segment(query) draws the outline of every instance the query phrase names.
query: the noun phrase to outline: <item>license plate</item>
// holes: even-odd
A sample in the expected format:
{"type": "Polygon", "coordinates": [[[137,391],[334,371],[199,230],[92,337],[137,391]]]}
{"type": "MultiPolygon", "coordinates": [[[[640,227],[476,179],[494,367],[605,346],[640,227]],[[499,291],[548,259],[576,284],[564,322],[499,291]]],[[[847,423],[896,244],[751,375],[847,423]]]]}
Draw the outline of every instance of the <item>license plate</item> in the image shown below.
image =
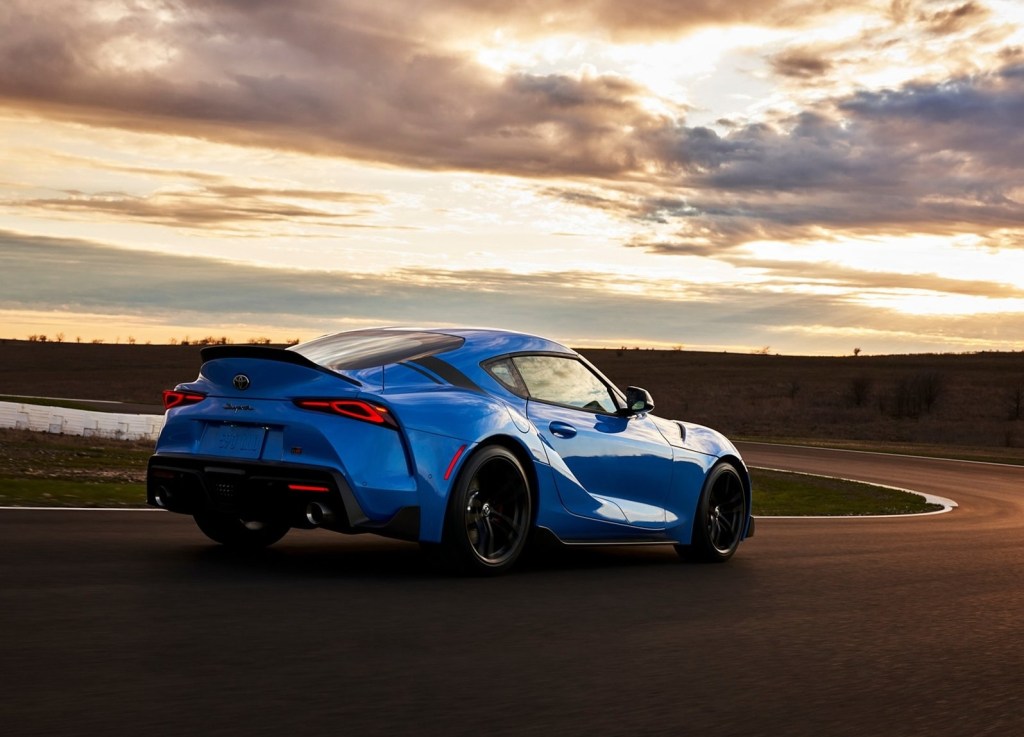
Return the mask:
{"type": "Polygon", "coordinates": [[[203,437],[201,450],[204,454],[255,459],[260,457],[266,431],[264,427],[229,425],[209,425],[203,437]]]}

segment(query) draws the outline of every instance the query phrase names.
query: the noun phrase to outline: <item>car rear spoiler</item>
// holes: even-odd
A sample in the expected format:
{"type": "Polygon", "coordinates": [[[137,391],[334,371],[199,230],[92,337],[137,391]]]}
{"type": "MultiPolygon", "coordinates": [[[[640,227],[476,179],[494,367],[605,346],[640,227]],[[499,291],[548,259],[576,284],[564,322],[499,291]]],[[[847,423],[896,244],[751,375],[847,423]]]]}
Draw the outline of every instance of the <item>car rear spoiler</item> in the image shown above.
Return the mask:
{"type": "Polygon", "coordinates": [[[300,353],[280,348],[264,346],[240,345],[220,345],[218,346],[208,346],[201,349],[200,353],[203,363],[214,360],[236,358],[266,360],[293,364],[335,375],[356,386],[362,386],[362,382],[316,363],[300,353]]]}

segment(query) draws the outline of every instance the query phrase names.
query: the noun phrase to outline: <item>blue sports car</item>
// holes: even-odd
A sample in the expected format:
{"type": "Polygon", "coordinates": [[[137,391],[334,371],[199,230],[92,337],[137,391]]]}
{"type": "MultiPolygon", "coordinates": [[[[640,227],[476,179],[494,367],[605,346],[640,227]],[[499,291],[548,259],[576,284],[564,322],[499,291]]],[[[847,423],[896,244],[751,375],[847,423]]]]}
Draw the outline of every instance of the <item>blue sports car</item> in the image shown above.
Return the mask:
{"type": "Polygon", "coordinates": [[[286,349],[249,346],[206,346],[199,378],[164,393],[166,422],[148,466],[148,504],[193,516],[200,530],[216,542],[240,548],[267,547],[293,528],[323,528],[345,533],[368,532],[411,540],[467,573],[494,574],[511,568],[530,539],[541,534],[567,544],[670,544],[685,558],[714,562],[727,560],[753,531],[750,476],[735,447],[719,433],[698,425],[658,418],[649,392],[633,386],[623,393],[575,351],[546,338],[500,330],[383,328],[333,333],[286,349]]]}

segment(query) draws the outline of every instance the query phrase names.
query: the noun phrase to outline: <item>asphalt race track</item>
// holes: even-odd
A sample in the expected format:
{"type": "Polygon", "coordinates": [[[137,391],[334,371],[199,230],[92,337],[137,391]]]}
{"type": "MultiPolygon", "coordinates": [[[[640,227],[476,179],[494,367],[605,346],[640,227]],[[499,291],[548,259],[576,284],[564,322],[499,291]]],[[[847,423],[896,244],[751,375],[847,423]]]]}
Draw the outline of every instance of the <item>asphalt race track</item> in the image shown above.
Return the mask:
{"type": "Polygon", "coordinates": [[[1024,735],[1024,628],[1021,624],[1024,576],[1024,468],[747,444],[743,449],[749,463],[872,480],[949,497],[961,505],[952,513],[914,518],[815,520],[761,519],[756,536],[725,566],[682,565],[670,549],[630,548],[544,552],[514,575],[492,581],[443,577],[425,566],[415,545],[321,532],[294,532],[269,551],[245,558],[206,542],[188,518],[161,512],[0,511],[0,732],[4,735],[485,735],[883,735],[1024,735]]]}

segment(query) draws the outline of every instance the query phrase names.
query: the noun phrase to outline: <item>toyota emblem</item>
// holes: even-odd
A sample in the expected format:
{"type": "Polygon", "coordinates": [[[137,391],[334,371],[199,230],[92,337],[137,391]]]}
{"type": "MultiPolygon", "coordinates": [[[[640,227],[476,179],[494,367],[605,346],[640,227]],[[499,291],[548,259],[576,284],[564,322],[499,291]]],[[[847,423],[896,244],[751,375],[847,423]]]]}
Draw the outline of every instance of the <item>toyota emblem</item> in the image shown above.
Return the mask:
{"type": "Polygon", "coordinates": [[[232,385],[238,390],[243,391],[249,388],[251,382],[250,381],[249,377],[243,374],[238,374],[233,378],[232,385]]]}

